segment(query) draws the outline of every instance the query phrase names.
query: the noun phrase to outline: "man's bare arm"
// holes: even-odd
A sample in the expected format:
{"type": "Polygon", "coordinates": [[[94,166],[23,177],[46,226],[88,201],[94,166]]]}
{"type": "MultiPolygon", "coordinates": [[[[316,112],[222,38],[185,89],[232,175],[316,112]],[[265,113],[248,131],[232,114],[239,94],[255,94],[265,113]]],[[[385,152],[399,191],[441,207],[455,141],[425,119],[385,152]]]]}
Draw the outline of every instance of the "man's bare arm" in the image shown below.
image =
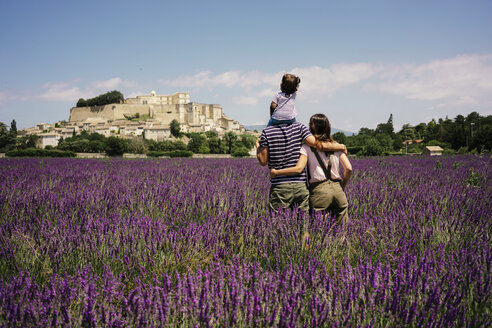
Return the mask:
{"type": "Polygon", "coordinates": [[[257,139],[256,144],[256,156],[261,166],[266,166],[268,162],[268,148],[264,147],[261,147],[259,143],[259,139],[257,139]]]}
{"type": "Polygon", "coordinates": [[[316,148],[317,150],[324,151],[332,151],[330,152],[340,151],[346,154],[347,154],[347,150],[345,145],[334,142],[322,141],[316,141],[315,137],[311,135],[311,136],[307,137],[304,141],[308,146],[316,148]]]}

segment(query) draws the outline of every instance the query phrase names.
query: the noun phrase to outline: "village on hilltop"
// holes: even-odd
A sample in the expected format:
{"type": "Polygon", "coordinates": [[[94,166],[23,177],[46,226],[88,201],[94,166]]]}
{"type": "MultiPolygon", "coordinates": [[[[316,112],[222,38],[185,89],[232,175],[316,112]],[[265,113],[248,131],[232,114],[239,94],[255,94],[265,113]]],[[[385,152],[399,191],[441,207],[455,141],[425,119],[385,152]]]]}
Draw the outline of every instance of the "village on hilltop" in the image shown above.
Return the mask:
{"type": "Polygon", "coordinates": [[[62,121],[53,124],[45,123],[40,123],[33,127],[19,130],[19,136],[38,135],[37,147],[42,148],[49,146],[57,147],[60,138],[67,138],[84,131],[101,134],[107,137],[114,136],[125,138],[141,137],[152,140],[161,141],[171,138],[171,124],[173,120],[178,121],[181,132],[205,132],[209,131],[216,132],[219,137],[230,131],[237,133],[244,133],[244,126],[225,115],[221,106],[217,104],[204,104],[190,101],[190,95],[186,92],[180,92],[170,95],[159,95],[152,91],[150,95],[143,95],[132,98],[128,98],[116,103],[99,106],[80,106],[71,108],[68,122],[62,121]]]}

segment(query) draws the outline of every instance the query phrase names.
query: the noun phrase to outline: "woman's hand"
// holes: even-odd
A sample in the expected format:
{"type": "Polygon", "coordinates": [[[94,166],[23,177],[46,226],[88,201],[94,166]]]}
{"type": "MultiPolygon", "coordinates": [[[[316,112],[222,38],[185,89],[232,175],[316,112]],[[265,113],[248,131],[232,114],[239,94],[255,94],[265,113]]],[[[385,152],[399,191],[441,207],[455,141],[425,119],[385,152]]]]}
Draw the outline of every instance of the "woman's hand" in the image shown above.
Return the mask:
{"type": "Polygon", "coordinates": [[[270,177],[273,178],[277,176],[276,170],[275,169],[271,169],[270,172],[270,177]]]}

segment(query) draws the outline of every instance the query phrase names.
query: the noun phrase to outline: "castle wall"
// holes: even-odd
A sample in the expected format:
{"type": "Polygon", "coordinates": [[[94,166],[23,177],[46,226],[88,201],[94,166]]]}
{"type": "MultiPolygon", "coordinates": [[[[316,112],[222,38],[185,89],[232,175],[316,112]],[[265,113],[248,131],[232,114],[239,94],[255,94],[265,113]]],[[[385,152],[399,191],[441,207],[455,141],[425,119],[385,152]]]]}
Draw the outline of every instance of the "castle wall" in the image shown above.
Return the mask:
{"type": "Polygon", "coordinates": [[[90,118],[100,118],[106,120],[114,120],[114,112],[111,106],[106,105],[106,106],[81,107],[73,107],[70,111],[69,122],[83,122],[90,118]]]}
{"type": "Polygon", "coordinates": [[[83,122],[90,118],[97,118],[101,119],[114,121],[120,119],[126,119],[125,116],[138,114],[143,115],[150,115],[150,108],[148,105],[128,104],[108,104],[110,105],[87,107],[73,107],[70,111],[69,122],[83,122]]]}
{"type": "Polygon", "coordinates": [[[171,121],[175,119],[179,122],[181,122],[180,120],[180,116],[178,111],[179,109],[179,105],[166,105],[163,104],[159,105],[150,105],[151,109],[151,117],[165,124],[169,125],[171,121]]]}
{"type": "Polygon", "coordinates": [[[129,116],[133,116],[138,113],[140,115],[149,115],[150,117],[150,107],[147,105],[134,105],[118,104],[115,104],[111,105],[105,105],[107,106],[111,106],[114,110],[114,118],[115,120],[122,119],[126,119],[125,115],[129,116]]]}

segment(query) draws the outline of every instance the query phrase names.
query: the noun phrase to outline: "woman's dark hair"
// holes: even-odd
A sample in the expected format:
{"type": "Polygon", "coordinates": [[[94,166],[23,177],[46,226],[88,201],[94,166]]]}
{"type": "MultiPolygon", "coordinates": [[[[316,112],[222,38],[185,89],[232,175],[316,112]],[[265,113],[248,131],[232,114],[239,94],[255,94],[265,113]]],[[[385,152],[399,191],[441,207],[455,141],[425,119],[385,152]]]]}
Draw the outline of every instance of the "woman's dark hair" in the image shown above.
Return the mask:
{"type": "Polygon", "coordinates": [[[292,94],[296,92],[300,83],[300,78],[294,75],[290,74],[284,74],[282,78],[281,87],[281,91],[287,94],[292,94]]]}
{"type": "Polygon", "coordinates": [[[309,125],[309,129],[311,133],[315,136],[316,140],[323,141],[328,141],[332,142],[334,141],[331,135],[331,126],[329,121],[327,117],[323,114],[314,114],[310,119],[309,125]]]}

